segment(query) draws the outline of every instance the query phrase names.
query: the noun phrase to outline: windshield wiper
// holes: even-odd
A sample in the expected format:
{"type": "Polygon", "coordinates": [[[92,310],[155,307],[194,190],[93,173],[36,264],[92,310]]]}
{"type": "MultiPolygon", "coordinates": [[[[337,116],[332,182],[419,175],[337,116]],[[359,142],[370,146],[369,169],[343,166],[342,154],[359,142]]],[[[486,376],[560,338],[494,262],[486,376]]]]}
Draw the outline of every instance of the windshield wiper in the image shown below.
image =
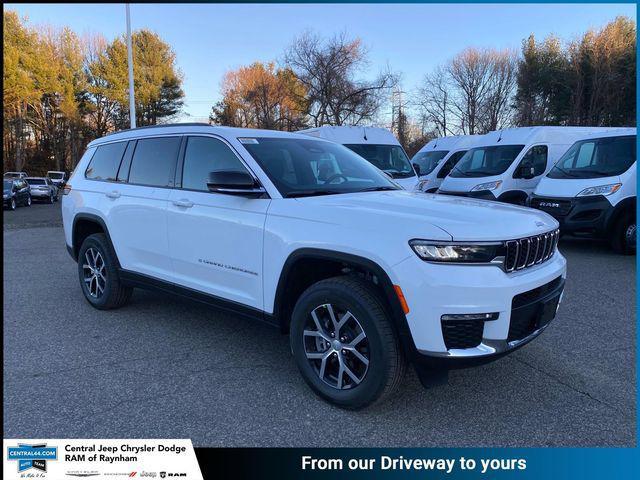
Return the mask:
{"type": "Polygon", "coordinates": [[[575,173],[570,173],[570,172],[560,167],[556,166],[553,168],[556,169],[566,176],[572,178],[577,178],[580,176],[573,174],[575,173]]]}
{"type": "Polygon", "coordinates": [[[282,196],[286,198],[290,198],[312,196],[330,195],[332,194],[347,193],[345,192],[336,191],[330,190],[322,190],[319,189],[315,190],[296,190],[288,192],[282,196]]]}
{"type": "Polygon", "coordinates": [[[384,191],[390,191],[399,190],[399,188],[390,186],[376,186],[374,187],[369,187],[362,189],[354,191],[353,193],[365,192],[384,191]]]}
{"type": "Polygon", "coordinates": [[[472,176],[471,175],[463,171],[456,167],[454,167],[453,170],[458,172],[462,175],[466,177],[472,176]]]}

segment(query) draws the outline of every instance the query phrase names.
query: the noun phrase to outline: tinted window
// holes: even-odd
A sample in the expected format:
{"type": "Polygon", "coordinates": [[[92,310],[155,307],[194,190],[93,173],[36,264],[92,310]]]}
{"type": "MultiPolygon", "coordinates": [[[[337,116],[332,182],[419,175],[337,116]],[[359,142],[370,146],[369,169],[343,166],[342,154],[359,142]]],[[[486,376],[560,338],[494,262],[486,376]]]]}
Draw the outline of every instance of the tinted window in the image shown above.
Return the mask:
{"type": "Polygon", "coordinates": [[[453,153],[442,167],[438,173],[436,178],[445,178],[451,171],[455,166],[459,160],[463,157],[467,150],[465,150],[453,153]]]}
{"type": "Polygon", "coordinates": [[[47,182],[43,179],[34,178],[30,178],[26,181],[31,185],[45,185],[46,183],[47,182]]]}
{"type": "Polygon", "coordinates": [[[130,169],[129,178],[129,183],[144,185],[165,187],[172,184],[173,175],[178,152],[180,145],[181,137],[165,137],[161,138],[142,139],[137,141],[130,169]]]}
{"type": "MultiPolygon", "coordinates": [[[[546,169],[548,153],[548,146],[540,145],[533,147],[525,154],[520,163],[520,167],[525,169],[534,168],[534,176],[542,175],[546,169]]],[[[514,173],[514,178],[522,177],[522,173],[517,170],[514,173]]]]}
{"type": "Polygon", "coordinates": [[[335,194],[375,190],[395,190],[399,188],[383,173],[357,154],[341,145],[325,141],[287,137],[275,138],[261,138],[243,139],[243,145],[270,178],[283,196],[287,197],[335,194]]]}
{"type": "Polygon", "coordinates": [[[450,173],[450,177],[480,177],[500,175],[506,171],[525,146],[523,145],[503,145],[501,146],[488,146],[475,148],[468,151],[460,160],[454,169],[450,173]]]}
{"type": "Polygon", "coordinates": [[[394,178],[407,178],[416,175],[402,147],[394,145],[374,145],[352,144],[345,144],[345,146],[367,160],[375,166],[389,174],[394,178]]]}
{"type": "Polygon", "coordinates": [[[636,162],[636,136],[625,136],[623,137],[608,137],[577,142],[564,154],[549,173],[548,176],[552,178],[595,178],[619,175],[628,170],[636,162]]]}
{"type": "Polygon", "coordinates": [[[89,179],[100,180],[115,180],[120,162],[128,142],[119,142],[110,144],[98,146],[93,156],[85,173],[85,177],[89,179]]]}
{"type": "Polygon", "coordinates": [[[213,138],[203,137],[190,137],[186,146],[183,170],[182,188],[208,191],[207,184],[210,180],[210,174],[219,171],[236,171],[247,172],[243,165],[233,152],[221,141],[213,138]]]}
{"type": "Polygon", "coordinates": [[[426,175],[432,172],[438,164],[448,153],[448,151],[441,150],[441,151],[427,151],[418,152],[411,160],[419,175],[426,175]]]}

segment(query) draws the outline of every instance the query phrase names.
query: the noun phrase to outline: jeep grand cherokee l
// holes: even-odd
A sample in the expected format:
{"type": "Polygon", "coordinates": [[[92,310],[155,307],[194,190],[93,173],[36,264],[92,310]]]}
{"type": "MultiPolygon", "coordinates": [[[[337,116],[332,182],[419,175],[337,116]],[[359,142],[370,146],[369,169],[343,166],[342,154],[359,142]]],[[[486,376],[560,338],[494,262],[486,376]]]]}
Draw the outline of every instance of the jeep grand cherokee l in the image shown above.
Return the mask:
{"type": "Polygon", "coordinates": [[[64,190],[62,209],[67,249],[75,260],[83,296],[97,309],[119,308],[130,299],[133,287],[153,288],[196,299],[224,309],[272,323],[289,335],[293,357],[305,381],[320,397],[346,408],[359,408],[388,396],[397,388],[409,363],[413,365],[425,385],[449,369],[492,360],[519,347],[538,336],[554,318],[564,285],[566,259],[557,251],[558,223],[546,213],[511,205],[466,198],[408,192],[400,189],[382,172],[343,145],[290,133],[186,124],[135,129],[107,136],[91,142],[64,190]]]}

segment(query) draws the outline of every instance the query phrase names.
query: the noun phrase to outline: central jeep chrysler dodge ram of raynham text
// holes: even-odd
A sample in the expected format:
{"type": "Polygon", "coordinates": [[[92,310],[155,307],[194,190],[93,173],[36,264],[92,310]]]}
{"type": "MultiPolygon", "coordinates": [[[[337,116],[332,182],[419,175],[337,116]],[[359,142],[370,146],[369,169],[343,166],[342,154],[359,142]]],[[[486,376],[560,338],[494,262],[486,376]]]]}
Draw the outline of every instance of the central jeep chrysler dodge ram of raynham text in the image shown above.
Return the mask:
{"type": "Polygon", "coordinates": [[[97,309],[117,308],[128,301],[134,287],[154,288],[193,298],[227,310],[273,323],[289,335],[293,356],[305,381],[320,396],[342,407],[359,408],[385,397],[397,388],[409,363],[414,366],[425,386],[448,369],[489,361],[518,348],[539,335],[554,317],[563,292],[566,262],[557,250],[558,222],[544,212],[496,202],[402,190],[381,171],[344,146],[321,139],[281,132],[187,124],[127,130],[92,141],[65,187],[62,206],[67,249],[78,264],[79,281],[85,298],[97,309]]]}

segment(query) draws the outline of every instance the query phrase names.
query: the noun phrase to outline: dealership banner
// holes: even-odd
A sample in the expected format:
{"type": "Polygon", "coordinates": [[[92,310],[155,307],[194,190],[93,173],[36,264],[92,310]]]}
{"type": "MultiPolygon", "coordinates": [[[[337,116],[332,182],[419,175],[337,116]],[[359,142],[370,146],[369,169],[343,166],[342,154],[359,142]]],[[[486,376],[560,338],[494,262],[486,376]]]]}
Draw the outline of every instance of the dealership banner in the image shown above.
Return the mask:
{"type": "Polygon", "coordinates": [[[21,479],[71,479],[75,478],[106,479],[132,478],[202,480],[201,474],[191,441],[183,439],[110,439],[106,440],[94,439],[5,439],[3,443],[3,476],[4,480],[21,479]]]}

